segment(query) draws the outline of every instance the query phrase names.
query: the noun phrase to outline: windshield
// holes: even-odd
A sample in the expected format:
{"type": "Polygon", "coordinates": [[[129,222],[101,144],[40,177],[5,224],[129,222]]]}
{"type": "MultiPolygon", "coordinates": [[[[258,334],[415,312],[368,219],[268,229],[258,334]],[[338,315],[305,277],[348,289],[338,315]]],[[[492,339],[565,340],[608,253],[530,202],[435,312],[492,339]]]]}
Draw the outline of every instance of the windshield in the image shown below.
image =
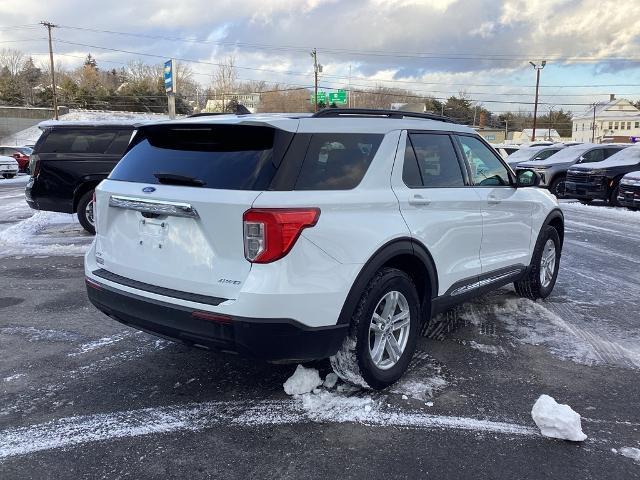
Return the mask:
{"type": "Polygon", "coordinates": [[[549,161],[560,162],[577,160],[576,159],[584,153],[593,148],[593,145],[587,145],[589,146],[582,145],[574,146],[568,147],[559,151],[550,158],[549,157],[549,161]]]}
{"type": "Polygon", "coordinates": [[[607,168],[620,166],[640,164],[640,147],[631,147],[622,150],[603,161],[591,164],[590,165],[591,168],[607,168]]]}
{"type": "Polygon", "coordinates": [[[518,161],[525,161],[530,159],[536,154],[540,152],[544,148],[536,147],[530,147],[526,148],[522,148],[515,152],[509,155],[509,162],[518,161]]]}

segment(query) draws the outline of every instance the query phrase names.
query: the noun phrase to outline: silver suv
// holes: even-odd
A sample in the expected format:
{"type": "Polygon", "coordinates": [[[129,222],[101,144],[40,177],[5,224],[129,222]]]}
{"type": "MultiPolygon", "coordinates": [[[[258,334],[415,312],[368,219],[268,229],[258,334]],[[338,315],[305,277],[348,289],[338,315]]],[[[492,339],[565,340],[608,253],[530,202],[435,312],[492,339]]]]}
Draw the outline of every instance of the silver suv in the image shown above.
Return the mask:
{"type": "Polygon", "coordinates": [[[558,197],[564,196],[566,175],[569,168],[574,165],[601,161],[616,153],[626,147],[622,145],[606,145],[590,144],[588,143],[571,146],[561,150],[544,160],[524,162],[517,165],[517,169],[532,169],[538,173],[540,177],[540,186],[547,188],[558,197]]]}

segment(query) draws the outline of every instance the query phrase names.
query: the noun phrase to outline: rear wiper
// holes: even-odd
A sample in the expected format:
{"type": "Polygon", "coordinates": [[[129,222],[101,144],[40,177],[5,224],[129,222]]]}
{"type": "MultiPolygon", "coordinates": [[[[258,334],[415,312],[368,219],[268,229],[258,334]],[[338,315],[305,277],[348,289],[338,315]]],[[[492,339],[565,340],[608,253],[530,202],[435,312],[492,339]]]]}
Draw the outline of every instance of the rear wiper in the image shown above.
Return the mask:
{"type": "Polygon", "coordinates": [[[154,173],[153,175],[157,178],[160,183],[165,184],[175,185],[198,186],[203,186],[207,183],[202,180],[194,177],[177,174],[169,173],[154,173]]]}

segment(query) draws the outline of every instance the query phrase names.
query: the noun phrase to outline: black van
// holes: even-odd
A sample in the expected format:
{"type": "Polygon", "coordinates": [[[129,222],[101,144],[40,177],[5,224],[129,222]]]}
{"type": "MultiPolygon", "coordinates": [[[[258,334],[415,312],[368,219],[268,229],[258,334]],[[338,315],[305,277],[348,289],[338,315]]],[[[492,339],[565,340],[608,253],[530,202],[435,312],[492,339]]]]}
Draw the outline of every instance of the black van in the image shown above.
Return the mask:
{"type": "Polygon", "coordinates": [[[136,123],[95,122],[64,122],[46,121],[39,125],[43,132],[36,144],[30,160],[31,177],[26,187],[26,199],[31,208],[42,210],[66,213],[77,213],[79,221],[86,231],[95,234],[93,216],[93,192],[95,187],[106,178],[124,154],[134,131],[136,123]]]}

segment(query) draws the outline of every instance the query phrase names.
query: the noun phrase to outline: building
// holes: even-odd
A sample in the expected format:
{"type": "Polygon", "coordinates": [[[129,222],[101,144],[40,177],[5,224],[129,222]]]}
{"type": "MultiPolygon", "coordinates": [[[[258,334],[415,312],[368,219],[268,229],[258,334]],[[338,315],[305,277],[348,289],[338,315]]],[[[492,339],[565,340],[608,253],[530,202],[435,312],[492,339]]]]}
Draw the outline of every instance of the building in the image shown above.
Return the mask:
{"type": "MultiPolygon", "coordinates": [[[[543,128],[536,128],[536,133],[534,141],[546,141],[559,142],[563,140],[556,129],[543,128]]],[[[526,143],[532,141],[533,129],[524,129],[520,132],[514,132],[513,137],[513,142],[517,144],[521,144],[526,143]]]]}
{"type": "Polygon", "coordinates": [[[620,143],[633,143],[632,137],[640,137],[640,110],[629,101],[625,99],[617,99],[611,94],[610,101],[597,104],[581,114],[575,115],[572,120],[572,140],[591,143],[592,137],[595,143],[615,142],[620,143]],[[595,130],[594,127],[594,107],[595,109],[595,130]]]}
{"type": "Polygon", "coordinates": [[[506,133],[504,129],[500,128],[495,128],[475,127],[476,132],[488,142],[490,143],[499,144],[505,143],[506,139],[506,133]]]}
{"type": "Polygon", "coordinates": [[[252,113],[256,113],[257,110],[260,103],[261,95],[258,93],[230,93],[228,94],[217,94],[208,99],[205,107],[203,111],[209,113],[217,113],[224,112],[225,107],[233,100],[247,108],[252,113]]]}

